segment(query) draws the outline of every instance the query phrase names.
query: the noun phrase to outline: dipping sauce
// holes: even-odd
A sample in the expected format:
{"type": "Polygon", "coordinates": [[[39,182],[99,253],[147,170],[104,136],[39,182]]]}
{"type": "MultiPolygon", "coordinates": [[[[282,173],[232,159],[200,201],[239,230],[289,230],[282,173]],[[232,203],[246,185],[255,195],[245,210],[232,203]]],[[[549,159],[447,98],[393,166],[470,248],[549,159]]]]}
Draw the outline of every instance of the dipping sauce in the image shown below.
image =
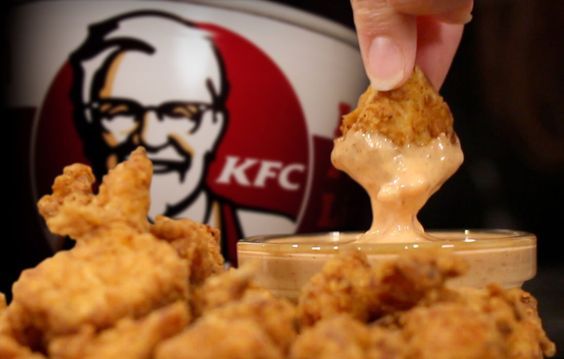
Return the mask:
{"type": "Polygon", "coordinates": [[[458,140],[453,141],[443,133],[425,145],[407,144],[399,146],[386,137],[375,133],[352,131],[335,140],[331,158],[335,167],[346,172],[367,191],[371,201],[373,220],[370,230],[360,237],[358,241],[403,242],[423,241],[429,239],[416,216],[431,195],[456,171],[463,161],[463,155],[458,140]]]}
{"type": "Polygon", "coordinates": [[[452,281],[448,285],[482,288],[493,281],[507,288],[518,287],[536,274],[536,237],[530,233],[501,230],[462,230],[425,232],[416,215],[431,195],[456,171],[463,161],[463,153],[452,125],[453,119],[448,106],[432,87],[420,70],[416,69],[411,79],[399,89],[381,93],[369,88],[361,97],[357,108],[342,119],[341,130],[342,136],[335,140],[331,158],[335,167],[346,172],[366,190],[371,200],[373,215],[372,227],[365,233],[348,233],[334,232],[322,234],[283,236],[260,236],[242,239],[238,244],[239,264],[253,262],[259,267],[257,283],[280,295],[295,299],[300,289],[328,260],[341,251],[354,249],[364,252],[372,265],[395,258],[405,252],[434,248],[450,251],[464,258],[469,265],[468,273],[452,281]]]}

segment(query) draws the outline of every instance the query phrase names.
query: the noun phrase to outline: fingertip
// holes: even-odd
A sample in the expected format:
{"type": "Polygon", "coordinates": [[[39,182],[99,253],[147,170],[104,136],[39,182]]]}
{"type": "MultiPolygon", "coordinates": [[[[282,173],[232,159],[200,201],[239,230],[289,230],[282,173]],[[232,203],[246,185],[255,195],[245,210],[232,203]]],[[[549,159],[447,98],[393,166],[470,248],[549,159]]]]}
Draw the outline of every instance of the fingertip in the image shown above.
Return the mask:
{"type": "Polygon", "coordinates": [[[463,25],[446,24],[431,18],[423,18],[419,20],[418,33],[418,46],[416,62],[436,89],[440,89],[446,77],[461,39],[463,30],[463,25]]]}
{"type": "Polygon", "coordinates": [[[378,36],[372,40],[368,50],[367,73],[371,83],[372,87],[379,91],[389,91],[401,85],[408,79],[412,72],[414,63],[413,56],[409,56],[410,52],[401,47],[397,41],[388,36],[378,36]]]}

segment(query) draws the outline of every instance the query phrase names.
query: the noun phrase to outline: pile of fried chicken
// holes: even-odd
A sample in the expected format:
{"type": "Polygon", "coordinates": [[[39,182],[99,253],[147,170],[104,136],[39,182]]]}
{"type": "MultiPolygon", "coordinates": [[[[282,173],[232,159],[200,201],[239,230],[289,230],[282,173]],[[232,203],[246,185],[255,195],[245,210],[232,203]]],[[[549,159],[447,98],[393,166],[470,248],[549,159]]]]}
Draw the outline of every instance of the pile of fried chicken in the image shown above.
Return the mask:
{"type": "Polygon", "coordinates": [[[465,272],[465,265],[459,258],[439,252],[421,251],[373,268],[359,251],[344,252],[333,259],[304,287],[298,304],[277,297],[253,283],[254,268],[226,269],[220,251],[218,230],[191,221],[157,217],[153,224],[147,220],[152,166],[143,149],[139,148],[105,177],[96,195],[93,190],[95,180],[90,167],[80,164],[70,165],[55,181],[52,195],[44,196],[37,205],[51,232],[76,240],[75,248],[59,252],[33,268],[24,271],[13,287],[13,299],[9,306],[0,305],[0,358],[204,358],[538,358],[555,355],[555,347],[543,331],[533,296],[519,289],[506,290],[494,285],[482,290],[448,288],[444,282],[465,272]]]}

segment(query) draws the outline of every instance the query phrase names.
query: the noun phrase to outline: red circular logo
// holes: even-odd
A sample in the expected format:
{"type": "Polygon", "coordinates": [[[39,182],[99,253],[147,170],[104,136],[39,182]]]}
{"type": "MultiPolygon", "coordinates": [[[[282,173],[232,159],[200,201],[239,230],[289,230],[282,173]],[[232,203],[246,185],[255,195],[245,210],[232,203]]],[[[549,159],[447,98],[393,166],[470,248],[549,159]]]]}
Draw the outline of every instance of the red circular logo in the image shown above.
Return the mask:
{"type": "Polygon", "coordinates": [[[90,25],[88,36],[69,57],[53,80],[40,111],[36,128],[34,169],[38,196],[48,193],[50,184],[66,165],[75,162],[90,163],[99,178],[137,146],[144,146],[154,164],[151,216],[158,214],[187,217],[221,227],[225,238],[225,254],[233,258],[236,239],[248,234],[242,219],[260,215],[273,218],[271,223],[294,224],[293,232],[297,227],[297,218],[303,204],[311,161],[306,123],[299,101],[290,83],[276,63],[261,49],[235,32],[214,24],[196,23],[163,12],[135,11],[90,25]]]}

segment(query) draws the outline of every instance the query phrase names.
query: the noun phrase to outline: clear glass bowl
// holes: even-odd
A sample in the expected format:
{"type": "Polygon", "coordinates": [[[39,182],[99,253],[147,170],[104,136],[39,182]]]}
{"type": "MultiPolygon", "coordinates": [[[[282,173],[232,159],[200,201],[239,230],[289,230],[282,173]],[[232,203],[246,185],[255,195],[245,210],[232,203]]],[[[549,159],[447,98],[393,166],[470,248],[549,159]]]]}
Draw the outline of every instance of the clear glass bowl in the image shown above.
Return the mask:
{"type": "Polygon", "coordinates": [[[462,277],[452,280],[448,285],[457,286],[466,286],[479,288],[493,282],[498,283],[505,287],[520,287],[527,280],[533,278],[536,273],[536,236],[530,233],[510,230],[448,230],[427,232],[433,240],[427,242],[407,243],[358,243],[354,241],[363,233],[357,232],[334,232],[298,235],[282,235],[256,236],[243,239],[238,243],[238,259],[239,265],[251,263],[259,268],[257,278],[258,284],[271,290],[276,294],[295,300],[302,286],[316,273],[321,269],[325,262],[340,251],[351,248],[356,248],[364,252],[372,264],[380,263],[392,259],[401,253],[428,248],[441,248],[461,256],[471,265],[468,273],[462,277]]]}

